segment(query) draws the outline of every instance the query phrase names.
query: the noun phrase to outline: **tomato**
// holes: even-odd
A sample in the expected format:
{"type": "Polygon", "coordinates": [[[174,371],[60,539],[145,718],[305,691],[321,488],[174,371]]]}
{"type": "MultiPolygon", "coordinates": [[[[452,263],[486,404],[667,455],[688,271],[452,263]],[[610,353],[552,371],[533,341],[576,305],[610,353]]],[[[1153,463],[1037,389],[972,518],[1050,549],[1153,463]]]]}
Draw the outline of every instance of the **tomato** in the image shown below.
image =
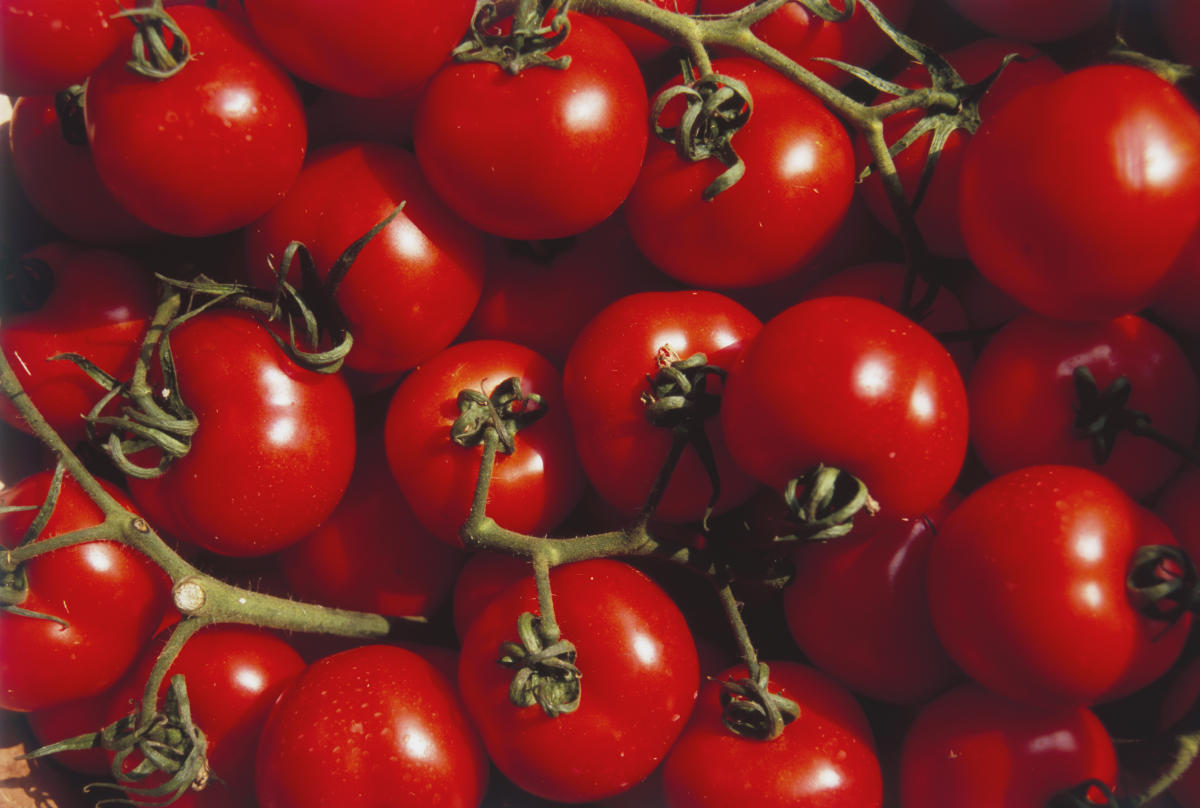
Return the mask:
{"type": "Polygon", "coordinates": [[[1107,319],[1148,305],[1172,263],[1200,222],[1200,115],[1177,89],[1147,71],[1130,66],[1105,65],[1079,70],[1049,84],[1028,88],[983,122],[964,152],[960,190],[960,224],[970,257],[987,278],[1033,311],[1061,319],[1083,320],[1107,319]]]}
{"type": "Polygon", "coordinates": [[[1170,326],[1186,333],[1193,334],[1200,332],[1200,227],[1197,227],[1191,238],[1176,257],[1168,274],[1151,306],[1153,312],[1170,326]]]}
{"type": "Polygon", "coordinates": [[[638,174],[646,147],[648,110],[641,73],[627,48],[611,30],[593,18],[571,13],[569,37],[548,56],[571,56],[570,67],[564,70],[535,66],[512,77],[496,64],[485,62],[453,63],[441,69],[428,84],[418,109],[414,132],[415,153],[430,184],[455,213],[486,232],[513,239],[549,239],[577,234],[603,221],[614,212],[628,194],[638,174]]]}
{"type": "Polygon", "coordinates": [[[1004,3],[996,3],[989,0],[948,0],[949,5],[977,25],[994,35],[1032,42],[1046,42],[1063,39],[1077,33],[1102,20],[1112,6],[1112,0],[1060,0],[1054,3],[1045,3],[1038,0],[1008,0],[1004,3]]]}
{"type": "MultiPolygon", "coordinates": [[[[26,712],[97,694],[115,683],[131,664],[157,626],[168,602],[169,581],[151,561],[132,548],[111,542],[89,542],[45,553],[24,565],[29,591],[20,608],[67,621],[67,627],[49,620],[0,612],[0,709],[26,712]]],[[[37,541],[102,523],[104,515],[72,478],[65,476],[55,509],[37,541]]],[[[44,471],[0,492],[0,507],[40,506],[49,490],[52,474],[44,471]]],[[[19,544],[34,516],[34,511],[0,514],[0,541],[9,550],[19,544]]],[[[124,495],[106,483],[106,490],[130,509],[124,495]]]]}
{"type": "Polygon", "coordinates": [[[454,345],[418,367],[397,387],[388,412],[385,436],[388,460],[397,483],[420,523],[436,537],[460,547],[459,529],[466,520],[474,494],[482,448],[462,448],[451,441],[450,428],[459,415],[457,396],[463,390],[481,391],[486,396],[508,378],[519,378],[523,395],[537,394],[543,397],[546,415],[517,433],[512,454],[497,453],[487,506],[488,515],[508,530],[543,536],[567,515],[582,494],[583,480],[562,398],[560,374],[545,359],[525,347],[501,341],[475,341],[454,345]]]}
{"type": "Polygon", "coordinates": [[[781,492],[787,482],[821,463],[858,476],[887,515],[919,515],[936,504],[950,489],[964,460],[967,438],[966,395],[950,355],[932,336],[903,316],[873,301],[847,297],[828,297],[801,302],[766,323],[730,370],[723,397],[721,425],[734,460],[761,482],[781,492]]]}
{"type": "Polygon", "coordinates": [[[474,807],[481,803],[488,776],[487,760],[450,681],[434,665],[412,651],[392,646],[368,645],[336,654],[310,665],[282,695],[269,717],[259,745],[256,767],[256,793],[260,808],[324,808],[331,805],[358,808],[397,804],[474,807]]]}
{"type": "Polygon", "coordinates": [[[300,171],[306,147],[306,125],[299,96],[290,78],[259,49],[248,32],[219,11],[200,6],[178,6],[170,14],[188,37],[193,56],[178,73],[162,81],[143,77],[127,69],[128,53],[118,52],[90,77],[85,98],[87,133],[97,171],[114,196],[134,215],[155,228],[177,235],[200,236],[226,232],[244,226],[265,213],[281,199],[300,171]]]}
{"type": "MultiPolygon", "coordinates": [[[[444,348],[462,330],[479,298],[484,275],[484,253],[480,234],[456,218],[432,193],[412,156],[396,146],[348,142],[315,152],[284,200],[247,231],[246,259],[252,281],[265,288],[274,288],[274,272],[289,241],[302,241],[311,252],[321,277],[327,277],[336,260],[351,244],[370,231],[403,202],[405,208],[363,248],[338,288],[335,299],[356,341],[346,361],[351,368],[374,373],[406,371],[444,348]]],[[[297,286],[301,279],[298,260],[289,276],[297,286]]]]}
{"type": "Polygon", "coordinates": [[[1137,499],[1157,490],[1183,462],[1179,455],[1149,439],[1127,434],[1117,436],[1110,456],[1100,465],[1096,461],[1091,440],[1081,437],[1074,424],[1082,404],[1072,375],[1078,366],[1088,368],[1102,392],[1120,376],[1128,378],[1132,389],[1127,406],[1148,416],[1152,427],[1182,445],[1190,445],[1200,413],[1200,384],[1183,351],[1170,337],[1146,320],[1131,314],[1097,323],[1063,323],[1028,314],[1006,325],[986,344],[968,384],[972,444],[985,466],[995,475],[1030,465],[1054,463],[1088,467],[1110,478],[1137,499]]]}
{"type": "Polygon", "coordinates": [[[680,157],[673,146],[655,137],[647,149],[645,163],[625,207],[626,221],[637,245],[656,267],[690,285],[712,288],[751,286],[777,280],[794,272],[830,238],[848,210],[854,187],[853,153],[846,131],[815,97],[770,69],[745,59],[715,60],[713,71],[745,82],[753,99],[753,112],[748,122],[732,137],[731,146],[747,166],[741,181],[706,202],[701,193],[727,168],[715,158],[692,163],[680,157]]]}
{"type": "Polygon", "coordinates": [[[509,586],[532,575],[529,560],[500,553],[479,552],[472,555],[463,567],[455,582],[453,597],[453,620],[457,637],[462,640],[475,619],[491,601],[509,586]]]}
{"type": "Polygon", "coordinates": [[[87,244],[106,245],[145,241],[156,235],[155,231],[126,211],[113,197],[98,175],[90,152],[86,146],[69,143],[63,135],[53,94],[23,96],[13,107],[10,134],[15,170],[25,194],[40,213],[67,236],[87,244]]]}
{"type": "Polygon", "coordinates": [[[0,93],[13,96],[53,93],[84,81],[123,42],[132,37],[133,29],[125,22],[112,19],[115,5],[107,0],[15,0],[5,4],[0,15],[0,93]]]}
{"type": "Polygon", "coordinates": [[[1189,464],[1165,487],[1158,498],[1154,510],[1167,524],[1175,537],[1193,559],[1200,559],[1200,470],[1189,464]]]}
{"type": "MultiPolygon", "coordinates": [[[[639,62],[644,63],[666,54],[672,46],[670,42],[638,25],[628,21],[606,16],[599,16],[601,20],[618,35],[639,62]]],[[[696,13],[700,0],[644,0],[659,8],[679,14],[690,15],[696,13]]],[[[705,13],[713,13],[707,7],[709,3],[705,3],[705,13]]]]}
{"type": "MultiPolygon", "coordinates": [[[[1188,712],[1200,697],[1200,659],[1193,658],[1181,666],[1175,673],[1162,700],[1159,721],[1159,730],[1166,730],[1188,712]]],[[[1171,785],[1170,792],[1182,806],[1200,803],[1200,768],[1193,765],[1187,769],[1180,778],[1171,785]]]]}
{"type": "MultiPolygon", "coordinates": [[[[173,805],[183,808],[253,808],[254,763],[259,737],[269,712],[282,692],[306,667],[302,658],[288,643],[266,630],[250,626],[222,624],[205,627],[189,638],[168,670],[158,695],[163,699],[174,675],[184,676],[192,719],[205,736],[212,779],[202,791],[188,790],[173,805]]],[[[147,680],[166,636],[162,635],[151,645],[134,668],[113,691],[106,724],[139,709],[147,680]]],[[[127,772],[143,760],[136,751],[123,764],[127,772]]],[[[143,782],[144,786],[154,786],[166,779],[159,774],[143,782]]]]}
{"type": "Polygon", "coordinates": [[[784,610],[792,637],[810,662],[855,692],[889,703],[921,704],[961,679],[961,674],[943,649],[934,630],[926,601],[925,566],[936,529],[958,500],[953,496],[930,511],[929,516],[901,518],[884,516],[857,522],[849,535],[826,542],[804,543],[793,555],[796,573],[784,594],[784,610]]]}
{"type": "MultiPolygon", "coordinates": [[[[252,556],[277,551],[310,533],[333,512],[349,482],[354,462],[354,417],[350,396],[342,377],[304,369],[292,362],[259,322],[245,312],[209,311],[172,330],[170,340],[183,400],[200,422],[188,454],[172,463],[165,475],[149,480],[129,478],[130,493],[154,524],[170,535],[223,555],[252,556]]],[[[140,464],[154,466],[157,457],[136,457],[140,464]]]]}
{"type": "MultiPolygon", "coordinates": [[[[19,382],[48,423],[69,443],[81,442],[87,434],[83,417],[102,397],[105,391],[76,366],[67,360],[49,361],[62,353],[77,353],[118,378],[128,378],[132,372],[144,330],[154,310],[154,283],[149,272],[134,260],[122,254],[106,250],[85,248],[57,241],[32,250],[23,258],[44,264],[43,280],[50,282],[49,295],[42,300],[29,299],[33,310],[6,315],[0,327],[0,345],[19,382]]],[[[25,430],[29,428],[6,397],[0,397],[0,419],[25,430]]]]}
{"type": "Polygon", "coordinates": [[[629,789],[651,773],[667,753],[686,722],[696,698],[699,678],[696,650],[682,613],[659,587],[634,568],[612,560],[592,560],[551,570],[556,618],[563,637],[576,645],[581,672],[582,697],[577,710],[550,718],[536,705],[520,709],[508,699],[514,671],[496,662],[500,643],[517,640],[516,620],[523,612],[539,613],[532,576],[506,589],[484,609],[465,635],[460,656],[459,686],[466,706],[496,767],[521,788],[551,800],[582,802],[605,798],[629,789]]]}
{"type": "Polygon", "coordinates": [[[403,92],[416,93],[437,70],[466,33],[475,6],[468,0],[380,0],[356,4],[351,11],[317,0],[247,0],[243,7],[261,45],[290,72],[318,86],[361,97],[378,98],[403,92]]]}
{"type": "MultiPolygon", "coordinates": [[[[112,700],[112,692],[114,688],[86,697],[56,704],[29,712],[26,717],[39,747],[95,731],[108,723],[107,710],[112,700]]],[[[109,779],[111,775],[108,755],[101,747],[59,753],[53,756],[55,762],[74,772],[109,779]]]]}
{"type": "Polygon", "coordinates": [[[1100,721],[1086,708],[1074,706],[1033,706],[1012,702],[970,683],[949,692],[926,706],[916,719],[904,741],[900,774],[901,808],[918,808],[935,805],[946,808],[1025,808],[1045,805],[1055,794],[1094,778],[1114,788],[1117,781],[1117,761],[1113,744],[1100,721]]]}
{"type": "Polygon", "coordinates": [[[1185,615],[1171,626],[1138,613],[1126,591],[1126,577],[1136,549],[1147,544],[1175,544],[1168,530],[1113,483],[1093,471],[1067,466],[1034,466],[998,477],[971,494],[945,521],[933,543],[927,567],[928,600],[935,629],[949,655],[972,678],[1008,699],[1039,704],[1086,704],[1127,694],[1160,676],[1179,654],[1191,620],[1185,615]]]}
{"type": "Polygon", "coordinates": [[[824,808],[876,808],[882,804],[882,778],[870,727],[861,707],[845,689],[812,668],[792,661],[769,661],[770,690],[799,704],[800,716],[785,726],[780,736],[768,742],[737,736],[722,721],[721,681],[746,677],[745,667],[731,669],[705,684],[691,720],[668,756],[661,773],[667,808],[695,808],[751,804],[768,808],[802,805],[824,808]]]}

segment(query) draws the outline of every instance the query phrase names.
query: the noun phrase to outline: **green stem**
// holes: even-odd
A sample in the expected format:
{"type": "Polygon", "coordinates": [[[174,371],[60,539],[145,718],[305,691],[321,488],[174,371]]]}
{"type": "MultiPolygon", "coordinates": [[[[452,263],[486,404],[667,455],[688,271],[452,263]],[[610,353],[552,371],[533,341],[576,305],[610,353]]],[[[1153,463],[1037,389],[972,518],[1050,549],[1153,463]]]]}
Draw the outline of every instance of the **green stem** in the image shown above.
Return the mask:
{"type": "Polygon", "coordinates": [[[557,643],[561,637],[561,631],[557,623],[554,606],[549,576],[549,561],[544,553],[537,553],[533,559],[533,569],[537,591],[541,631],[547,644],[557,643]]]}
{"type": "Polygon", "coordinates": [[[759,660],[741,613],[741,608],[734,595],[730,584],[726,583],[718,588],[718,596],[738,646],[740,654],[747,667],[749,679],[757,680],[759,674],[759,660]]]}
{"type": "Polygon", "coordinates": [[[177,624],[155,661],[144,688],[138,723],[144,726],[149,724],[158,711],[159,691],[170,667],[175,661],[187,640],[199,630],[209,623],[201,618],[188,618],[177,624]]]}

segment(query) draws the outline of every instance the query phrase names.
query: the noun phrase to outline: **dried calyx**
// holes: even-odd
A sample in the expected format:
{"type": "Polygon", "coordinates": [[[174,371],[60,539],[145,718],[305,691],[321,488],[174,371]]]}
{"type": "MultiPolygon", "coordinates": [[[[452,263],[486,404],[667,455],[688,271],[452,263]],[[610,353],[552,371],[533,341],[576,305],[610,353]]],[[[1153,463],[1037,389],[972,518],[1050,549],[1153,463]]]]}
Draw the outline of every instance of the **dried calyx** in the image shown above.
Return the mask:
{"type": "Polygon", "coordinates": [[[512,76],[528,68],[538,66],[564,70],[570,63],[570,56],[550,57],[549,53],[564,42],[570,31],[566,0],[516,0],[516,2],[483,2],[478,5],[465,41],[453,51],[453,58],[460,62],[490,62],[499,66],[512,76]]]}

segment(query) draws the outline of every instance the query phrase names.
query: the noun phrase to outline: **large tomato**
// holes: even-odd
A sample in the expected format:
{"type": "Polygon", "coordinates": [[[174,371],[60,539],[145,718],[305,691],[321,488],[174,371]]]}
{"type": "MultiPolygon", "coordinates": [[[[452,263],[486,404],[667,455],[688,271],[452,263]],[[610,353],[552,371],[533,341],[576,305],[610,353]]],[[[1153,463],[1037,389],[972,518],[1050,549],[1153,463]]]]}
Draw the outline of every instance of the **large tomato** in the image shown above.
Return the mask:
{"type": "Polygon", "coordinates": [[[125,40],[132,37],[133,29],[127,22],[111,19],[118,6],[108,0],[15,0],[0,7],[0,93],[16,96],[56,92],[83,81],[125,40]]]}
{"type": "Polygon", "coordinates": [[[306,124],[299,96],[289,76],[263,53],[248,31],[219,11],[200,6],[178,6],[170,12],[189,40],[193,56],[178,73],[164,80],[149,79],[127,69],[128,53],[118,52],[90,77],[85,98],[87,132],[98,173],[115,197],[135,216],[157,229],[178,235],[203,236],[234,230],[260,217],[283,197],[301,169],[306,147],[306,124]]]}
{"type": "MultiPolygon", "coordinates": [[[[152,562],[130,547],[110,542],[90,542],[48,552],[24,565],[28,591],[21,608],[67,622],[66,627],[51,620],[0,612],[0,709],[30,711],[97,694],[115,683],[125,672],[159,624],[168,602],[169,581],[152,562]]],[[[105,516],[69,475],[64,480],[55,508],[37,541],[100,524],[105,516]]],[[[52,474],[44,471],[0,492],[0,507],[40,506],[48,493],[52,474]]],[[[0,515],[0,543],[9,550],[19,544],[35,513],[24,511],[0,515]]],[[[106,491],[131,508],[121,493],[105,483],[106,491]]]]}
{"type": "Polygon", "coordinates": [[[751,286],[777,280],[798,270],[833,234],[849,208],[854,186],[854,158],[849,138],[841,123],[811,94],[766,67],[745,59],[715,60],[713,71],[745,82],[754,101],[749,121],[732,137],[731,146],[745,163],[745,175],[734,185],[707,202],[701,194],[727,168],[715,158],[691,162],[680,157],[673,146],[655,137],[647,149],[645,163],[624,209],[629,229],[642,252],[660,269],[685,283],[712,288],[751,286]]]}
{"type": "Polygon", "coordinates": [[[601,222],[615,211],[632,188],[643,160],[648,134],[645,89],[637,64],[617,35],[599,21],[580,14],[570,14],[570,36],[548,55],[572,57],[568,69],[532,66],[514,77],[492,62],[472,62],[448,64],[431,79],[418,109],[414,133],[416,155],[431,185],[454,211],[481,230],[509,238],[546,239],[577,234],[601,222]]]}
{"type": "Polygon", "coordinates": [[[782,491],[787,482],[820,464],[836,467],[861,479],[886,514],[900,516],[920,514],[937,503],[951,489],[965,456],[968,429],[965,391],[959,374],[946,350],[920,326],[879,303],[852,297],[825,297],[799,303],[769,321],[732,366],[723,396],[721,423],[733,459],[763,483],[782,491]]]}
{"type": "Polygon", "coordinates": [[[622,562],[597,559],[552,569],[551,575],[556,617],[564,638],[575,644],[582,688],[579,708],[551,718],[537,706],[517,707],[508,698],[514,671],[496,662],[500,644],[517,639],[517,619],[523,612],[539,613],[532,576],[506,589],[474,620],[463,641],[458,682],[468,710],[496,767],[521,788],[552,800],[584,802],[612,796],[633,787],[655,769],[685,725],[697,695],[699,671],[695,646],[683,615],[665,593],[645,575],[622,562]]]}
{"type": "Polygon", "coordinates": [[[1176,88],[1144,69],[1121,65],[1104,65],[1079,70],[1051,83],[1030,87],[984,121],[964,152],[960,190],[960,226],[970,257],[987,278],[1033,311],[1061,319],[1083,320],[1105,319],[1136,310],[1152,301],[1157,287],[1200,221],[1200,115],[1176,88]]]}
{"type": "MultiPolygon", "coordinates": [[[[188,454],[173,463],[164,475],[153,479],[129,479],[130,492],[156,526],[171,535],[224,555],[251,556],[274,552],[310,533],[334,511],[350,479],[355,455],[354,415],[349,391],[341,377],[300,368],[282,351],[262,324],[243,312],[211,311],[195,317],[173,330],[170,338],[182,399],[200,421],[188,454]]],[[[138,457],[137,461],[153,465],[157,457],[138,457]]]]}
{"type": "Polygon", "coordinates": [[[1100,22],[1112,5],[1112,0],[1057,0],[1051,4],[1037,0],[1009,0],[999,3],[988,0],[948,0],[949,4],[978,26],[995,35],[1033,42],[1046,42],[1062,39],[1085,30],[1091,24],[1100,22]]]}
{"type": "MultiPolygon", "coordinates": [[[[658,374],[660,360],[686,359],[696,353],[705,353],[708,364],[727,369],[762,326],[744,307],[721,295],[703,291],[646,292],[628,296],[606,307],[584,328],[572,348],[564,370],[564,393],[581,459],[589,479],[600,495],[630,517],[638,513],[670,451],[673,429],[650,424],[642,397],[651,389],[646,377],[658,374]]],[[[685,450],[654,516],[667,521],[688,521],[703,518],[713,488],[699,453],[691,447],[685,450]]],[[[759,484],[734,465],[717,426],[715,406],[703,430],[710,444],[721,488],[716,511],[725,511],[750,497],[759,484]]],[[[711,375],[705,378],[707,395],[720,397],[721,379],[711,375]]]]}

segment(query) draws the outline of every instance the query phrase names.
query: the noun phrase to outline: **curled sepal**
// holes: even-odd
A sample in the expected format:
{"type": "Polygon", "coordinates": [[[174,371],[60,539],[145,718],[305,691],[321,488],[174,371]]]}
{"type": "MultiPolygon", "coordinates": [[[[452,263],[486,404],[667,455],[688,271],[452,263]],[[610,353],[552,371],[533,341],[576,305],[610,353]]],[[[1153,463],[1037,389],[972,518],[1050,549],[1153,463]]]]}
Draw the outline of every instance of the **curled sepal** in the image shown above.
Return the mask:
{"type": "Polygon", "coordinates": [[[1116,796],[1110,787],[1102,781],[1095,779],[1089,779],[1073,787],[1060,792],[1055,795],[1045,804],[1044,808],[1132,808],[1136,803],[1130,799],[1122,799],[1116,796]],[[1097,798],[1104,802],[1096,802],[1097,798]]]}
{"type": "Polygon", "coordinates": [[[503,26],[498,24],[506,17],[499,2],[482,2],[478,4],[466,40],[451,53],[458,62],[488,62],[498,65],[508,74],[515,75],[530,67],[539,66],[565,70],[570,64],[570,55],[551,59],[549,52],[561,45],[569,34],[570,26],[566,9],[567,3],[561,0],[518,0],[512,16],[512,23],[508,33],[502,33],[503,26]],[[553,12],[548,25],[543,24],[546,17],[553,12]]]}
{"type": "Polygon", "coordinates": [[[489,396],[477,390],[467,389],[458,393],[457,402],[460,414],[451,427],[451,440],[458,445],[467,448],[481,444],[489,428],[493,428],[501,441],[501,452],[511,454],[515,448],[515,436],[518,431],[540,419],[547,412],[547,407],[541,396],[536,394],[524,395],[519,377],[510,377],[497,385],[489,396]]]}
{"type": "Polygon", "coordinates": [[[1139,612],[1153,619],[1174,623],[1185,613],[1200,611],[1200,576],[1193,562],[1183,548],[1170,545],[1150,545],[1137,548],[1127,575],[1126,585],[1132,602],[1139,612]]]}
{"type": "Polygon", "coordinates": [[[148,78],[158,80],[168,78],[179,72],[190,58],[190,45],[186,35],[170,15],[164,10],[162,0],[155,0],[150,6],[123,10],[112,16],[130,18],[136,27],[131,46],[131,58],[126,64],[131,71],[148,78]]]}
{"type": "Polygon", "coordinates": [[[65,141],[75,146],[88,147],[83,110],[84,100],[84,85],[73,85],[55,94],[55,109],[62,136],[65,141]]]}
{"type": "Polygon", "coordinates": [[[713,73],[664,90],[656,98],[650,115],[655,135],[674,146],[680,157],[693,162],[711,158],[717,158],[727,169],[702,191],[702,199],[709,201],[738,182],[745,174],[745,165],[732,146],[732,138],[750,119],[753,109],[752,98],[745,83],[731,77],[713,73]],[[683,96],[687,105],[677,126],[666,127],[659,120],[669,102],[683,96]]]}
{"type": "Polygon", "coordinates": [[[526,611],[517,619],[518,642],[507,641],[500,645],[498,663],[516,670],[509,692],[510,702],[519,707],[539,706],[548,717],[571,713],[579,707],[581,696],[581,672],[575,664],[577,653],[574,645],[566,640],[548,637],[542,629],[541,619],[526,611]]]}
{"type": "Polygon", "coordinates": [[[786,725],[797,719],[800,713],[799,705],[791,699],[769,691],[769,665],[759,662],[757,678],[746,677],[736,680],[722,681],[721,701],[725,726],[739,736],[765,741],[777,738],[783,731],[786,725]]]}
{"type": "Polygon", "coordinates": [[[871,497],[864,483],[856,477],[839,469],[819,464],[800,476],[789,481],[784,492],[784,499],[799,528],[795,534],[777,537],[776,541],[808,540],[823,541],[845,535],[852,529],[854,517],[864,509],[872,515],[879,510],[879,504],[871,497]]]}
{"type": "Polygon", "coordinates": [[[1105,390],[1100,389],[1090,370],[1084,366],[1077,366],[1072,373],[1078,404],[1073,425],[1079,438],[1090,439],[1095,462],[1102,466],[1110,457],[1117,438],[1121,432],[1147,426],[1150,420],[1148,416],[1127,406],[1132,390],[1131,384],[1126,376],[1117,377],[1105,390]]]}

